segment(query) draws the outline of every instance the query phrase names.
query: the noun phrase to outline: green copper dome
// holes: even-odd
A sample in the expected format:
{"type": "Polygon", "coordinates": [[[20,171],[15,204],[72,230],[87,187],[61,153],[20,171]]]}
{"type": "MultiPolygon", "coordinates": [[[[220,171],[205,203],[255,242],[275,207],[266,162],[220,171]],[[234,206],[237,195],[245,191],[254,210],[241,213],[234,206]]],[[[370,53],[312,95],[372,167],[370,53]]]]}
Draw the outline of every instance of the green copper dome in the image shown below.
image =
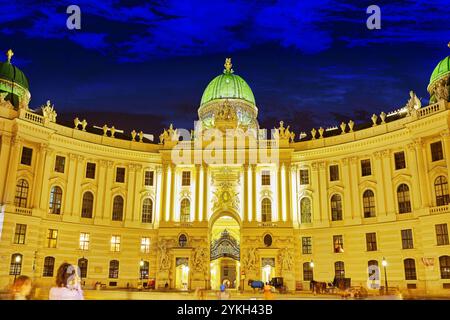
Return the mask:
{"type": "Polygon", "coordinates": [[[448,56],[438,63],[433,72],[430,79],[430,85],[436,81],[448,75],[450,75],[450,56],[448,56]]]}
{"type": "Polygon", "coordinates": [[[4,62],[0,62],[0,79],[3,79],[19,85],[23,88],[29,90],[29,85],[28,80],[24,73],[18,68],[12,64],[11,63],[11,58],[13,54],[13,53],[10,49],[7,53],[8,60],[4,62]]]}
{"type": "Polygon", "coordinates": [[[213,100],[218,99],[242,99],[247,101],[255,105],[255,99],[252,91],[247,83],[240,76],[233,74],[233,71],[230,66],[229,68],[225,69],[224,73],[214,78],[208,85],[203,93],[200,105],[201,106],[213,100]]]}

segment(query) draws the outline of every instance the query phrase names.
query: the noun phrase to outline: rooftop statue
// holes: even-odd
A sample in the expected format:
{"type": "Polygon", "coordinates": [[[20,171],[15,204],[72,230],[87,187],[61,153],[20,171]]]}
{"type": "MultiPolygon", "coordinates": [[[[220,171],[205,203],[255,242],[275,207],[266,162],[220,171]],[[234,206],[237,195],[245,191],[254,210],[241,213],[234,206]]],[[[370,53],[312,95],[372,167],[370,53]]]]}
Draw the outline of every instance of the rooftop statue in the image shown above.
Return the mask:
{"type": "Polygon", "coordinates": [[[407,103],[405,107],[406,107],[407,113],[408,115],[412,115],[415,111],[421,108],[421,102],[420,100],[415,93],[411,90],[410,93],[410,98],[407,103]]]}

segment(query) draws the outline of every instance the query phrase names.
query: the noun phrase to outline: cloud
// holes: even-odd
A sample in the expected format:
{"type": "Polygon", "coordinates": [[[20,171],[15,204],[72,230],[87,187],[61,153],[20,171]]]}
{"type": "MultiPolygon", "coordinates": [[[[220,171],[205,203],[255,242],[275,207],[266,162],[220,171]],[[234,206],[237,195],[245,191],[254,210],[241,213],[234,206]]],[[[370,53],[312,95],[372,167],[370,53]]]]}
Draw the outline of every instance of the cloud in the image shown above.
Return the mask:
{"type": "Polygon", "coordinates": [[[371,31],[366,28],[365,23],[368,16],[365,12],[367,5],[360,1],[350,1],[344,4],[336,0],[296,1],[209,1],[203,0],[183,1],[169,0],[145,4],[112,0],[95,2],[83,0],[77,2],[81,9],[82,17],[82,31],[70,31],[66,29],[65,23],[68,16],[65,9],[72,1],[52,1],[44,2],[39,1],[3,2],[0,20],[3,26],[0,32],[4,34],[21,33],[33,38],[44,39],[67,39],[84,48],[115,56],[118,61],[143,61],[161,56],[192,56],[223,52],[233,52],[255,46],[273,43],[285,48],[294,48],[304,53],[310,54],[328,50],[338,40],[351,47],[390,42],[415,42],[421,45],[433,44],[450,38],[450,30],[443,28],[450,20],[450,8],[444,0],[397,2],[381,3],[382,30],[371,31]]]}

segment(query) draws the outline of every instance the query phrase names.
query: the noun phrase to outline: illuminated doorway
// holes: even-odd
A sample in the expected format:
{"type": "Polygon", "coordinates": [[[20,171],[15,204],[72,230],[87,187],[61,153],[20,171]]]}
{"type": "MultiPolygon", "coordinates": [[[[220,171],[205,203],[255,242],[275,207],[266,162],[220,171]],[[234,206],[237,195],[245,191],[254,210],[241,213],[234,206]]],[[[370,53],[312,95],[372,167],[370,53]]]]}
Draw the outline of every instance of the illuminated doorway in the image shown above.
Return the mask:
{"type": "Polygon", "coordinates": [[[239,245],[240,233],[240,228],[238,222],[233,218],[227,216],[223,216],[215,221],[211,229],[211,250],[210,279],[211,289],[215,290],[219,290],[221,285],[225,285],[228,289],[238,289],[240,285],[240,249],[239,245]]]}
{"type": "Polygon", "coordinates": [[[189,288],[189,267],[188,258],[176,258],[175,287],[176,289],[183,290],[188,290],[189,288]]]}
{"type": "Polygon", "coordinates": [[[269,282],[275,277],[275,259],[273,258],[263,258],[262,261],[262,271],[261,269],[262,280],[264,283],[269,282]]]}

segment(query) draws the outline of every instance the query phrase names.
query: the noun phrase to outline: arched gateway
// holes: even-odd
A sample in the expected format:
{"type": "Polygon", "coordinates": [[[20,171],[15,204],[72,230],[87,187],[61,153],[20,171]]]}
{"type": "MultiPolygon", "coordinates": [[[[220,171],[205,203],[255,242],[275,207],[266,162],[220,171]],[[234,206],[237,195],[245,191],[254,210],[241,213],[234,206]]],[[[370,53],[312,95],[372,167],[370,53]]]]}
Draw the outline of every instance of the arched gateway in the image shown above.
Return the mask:
{"type": "Polygon", "coordinates": [[[210,283],[211,289],[218,290],[221,284],[225,285],[229,288],[238,288],[240,283],[240,220],[234,214],[224,213],[211,220],[210,229],[210,283]]]}

